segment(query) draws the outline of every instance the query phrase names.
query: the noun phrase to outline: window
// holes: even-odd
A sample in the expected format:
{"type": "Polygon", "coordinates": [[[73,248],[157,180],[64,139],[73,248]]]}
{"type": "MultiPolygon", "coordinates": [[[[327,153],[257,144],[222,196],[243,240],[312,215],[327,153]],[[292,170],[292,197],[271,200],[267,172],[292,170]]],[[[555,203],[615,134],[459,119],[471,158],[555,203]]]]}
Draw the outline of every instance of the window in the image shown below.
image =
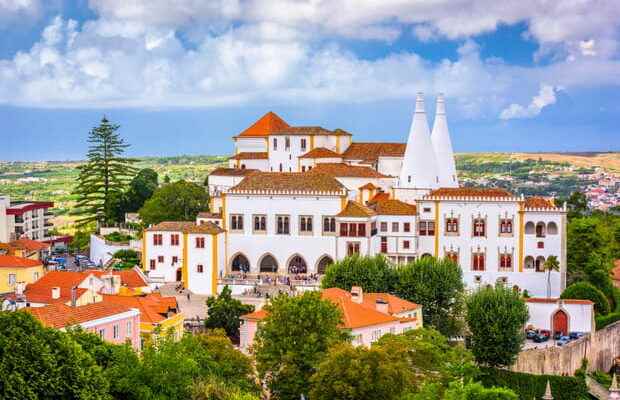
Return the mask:
{"type": "Polygon", "coordinates": [[[340,223],[340,236],[348,236],[348,224],[346,223],[340,223]]]}
{"type": "Polygon", "coordinates": [[[381,330],[376,330],[372,332],[372,340],[373,342],[378,340],[381,336],[381,330]]]}
{"type": "Polygon", "coordinates": [[[113,337],[114,339],[118,339],[120,336],[120,331],[119,326],[120,325],[116,324],[114,325],[113,326],[113,337]]]}
{"type": "Polygon", "coordinates": [[[347,255],[350,256],[357,254],[359,254],[360,250],[360,243],[358,242],[348,242],[347,245],[347,255]]]}
{"type": "Polygon", "coordinates": [[[204,268],[202,264],[198,264],[196,268],[197,273],[202,273],[204,272],[204,268]]]}
{"type": "Polygon", "coordinates": [[[283,166],[281,162],[279,165],[279,172],[282,172],[283,170],[283,166]]]}
{"type": "Polygon", "coordinates": [[[392,225],[392,232],[399,232],[399,223],[397,222],[393,222],[392,225]]]}
{"type": "Polygon", "coordinates": [[[357,236],[357,224],[353,223],[350,223],[349,226],[349,236],[353,237],[357,236]]]}
{"type": "Polygon", "coordinates": [[[431,208],[429,207],[424,207],[423,210],[423,212],[428,213],[430,213],[431,212],[431,208]]]}
{"type": "Polygon", "coordinates": [[[278,215],[280,216],[277,216],[277,234],[286,234],[286,235],[290,234],[290,223],[289,216],[282,215],[278,215]]]}
{"type": "Polygon", "coordinates": [[[132,321],[127,321],[126,328],[126,336],[131,336],[132,334],[132,321]]]}
{"type": "Polygon", "coordinates": [[[537,243],[537,248],[540,249],[544,249],[544,242],[540,241],[538,242],[537,243]]]}
{"type": "Polygon", "coordinates": [[[484,271],[485,269],[485,254],[480,252],[476,252],[472,254],[472,270],[477,271],[484,271]]]}
{"type": "Polygon", "coordinates": [[[34,272],[33,275],[33,280],[36,281],[39,279],[39,272],[34,272]]]}
{"type": "Polygon", "coordinates": [[[178,263],[178,257],[176,256],[172,256],[172,265],[174,265],[178,263]]]}
{"type": "Polygon", "coordinates": [[[179,234],[171,234],[170,238],[171,244],[171,246],[178,246],[179,244],[179,234]]]}
{"type": "Polygon", "coordinates": [[[254,218],[254,222],[253,229],[254,227],[254,232],[266,232],[266,215],[255,215],[254,218]]]}
{"type": "Polygon", "coordinates": [[[500,256],[500,268],[503,269],[512,269],[512,254],[506,253],[501,253],[500,256]]]}
{"type": "Polygon", "coordinates": [[[11,287],[12,286],[16,284],[16,274],[9,274],[8,277],[8,283],[11,287]]]}
{"type": "Polygon", "coordinates": [[[151,259],[150,262],[150,270],[155,270],[156,268],[156,261],[155,259],[151,259]]]}
{"type": "Polygon", "coordinates": [[[410,232],[411,230],[411,224],[409,222],[405,222],[404,224],[403,222],[403,231],[406,232],[410,232]]]}
{"type": "Polygon", "coordinates": [[[323,232],[326,233],[335,233],[336,231],[336,222],[335,217],[323,217],[323,232]]]}
{"type": "Polygon", "coordinates": [[[203,237],[196,237],[196,248],[205,248],[205,238],[203,237]]]}
{"type": "Polygon", "coordinates": [[[387,222],[381,222],[380,225],[380,231],[383,232],[387,232],[388,230],[388,226],[387,222]]]}
{"type": "Polygon", "coordinates": [[[158,256],[157,259],[158,263],[164,263],[164,256],[158,256]]]}
{"type": "Polygon", "coordinates": [[[299,224],[300,233],[304,233],[311,234],[313,230],[313,217],[311,216],[300,216],[300,226],[299,224]]]}
{"type": "Polygon", "coordinates": [[[304,151],[305,151],[307,146],[306,145],[306,140],[307,139],[303,138],[301,140],[301,150],[304,151]]]}
{"type": "Polygon", "coordinates": [[[163,243],[163,235],[161,234],[154,234],[153,237],[153,245],[158,246],[162,245],[163,243]]]}
{"type": "Polygon", "coordinates": [[[509,235],[513,233],[513,224],[512,219],[501,219],[500,222],[500,234],[509,235]]]}
{"type": "Polygon", "coordinates": [[[286,151],[290,150],[290,139],[291,138],[287,137],[285,139],[285,149],[286,151]]]}
{"type": "Polygon", "coordinates": [[[458,252],[454,251],[448,251],[446,254],[446,258],[447,258],[453,262],[458,264],[458,252]]]}
{"type": "Polygon", "coordinates": [[[419,235],[422,236],[434,236],[435,234],[435,225],[434,221],[420,221],[419,224],[419,235]]]}
{"type": "Polygon", "coordinates": [[[405,240],[404,242],[403,240],[403,248],[406,249],[410,249],[410,242],[409,240],[405,240]]]}
{"type": "Polygon", "coordinates": [[[273,138],[273,150],[277,150],[277,138],[273,138]]]}
{"type": "Polygon", "coordinates": [[[302,166],[302,172],[306,172],[306,166],[302,166]]]}
{"type": "Polygon", "coordinates": [[[458,234],[458,219],[454,217],[448,217],[450,218],[446,218],[446,234],[458,234]]]}
{"type": "Polygon", "coordinates": [[[388,246],[387,237],[381,237],[381,253],[387,253],[388,251],[388,246]]]}
{"type": "Polygon", "coordinates": [[[103,339],[105,338],[105,329],[99,329],[98,333],[100,338],[103,339]]]}
{"type": "Polygon", "coordinates": [[[234,231],[241,231],[244,229],[243,224],[243,215],[239,214],[232,214],[231,217],[231,224],[230,229],[234,231]]]}
{"type": "Polygon", "coordinates": [[[481,218],[475,218],[473,222],[473,236],[476,237],[485,237],[486,235],[485,224],[485,220],[481,218]]]}

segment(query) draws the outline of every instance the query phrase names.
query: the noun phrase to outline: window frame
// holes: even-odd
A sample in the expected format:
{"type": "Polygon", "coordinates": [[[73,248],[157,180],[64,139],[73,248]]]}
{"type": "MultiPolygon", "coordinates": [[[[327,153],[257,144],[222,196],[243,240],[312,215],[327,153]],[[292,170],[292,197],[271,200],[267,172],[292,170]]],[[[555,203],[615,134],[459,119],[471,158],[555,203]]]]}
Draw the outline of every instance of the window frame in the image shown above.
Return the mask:
{"type": "Polygon", "coordinates": [[[267,215],[265,214],[253,214],[252,217],[252,225],[253,233],[258,234],[266,234],[267,232],[267,215]]]}
{"type": "Polygon", "coordinates": [[[244,214],[240,214],[234,213],[236,214],[230,214],[230,229],[228,229],[232,232],[243,232],[244,230],[244,214]]]}
{"type": "Polygon", "coordinates": [[[313,217],[312,215],[299,215],[298,219],[299,227],[299,234],[302,235],[313,235],[314,230],[313,217]]]}
{"type": "Polygon", "coordinates": [[[276,217],[276,230],[275,230],[277,235],[290,235],[290,215],[286,214],[277,214],[276,217]],[[282,229],[279,228],[282,227],[282,229]]]}

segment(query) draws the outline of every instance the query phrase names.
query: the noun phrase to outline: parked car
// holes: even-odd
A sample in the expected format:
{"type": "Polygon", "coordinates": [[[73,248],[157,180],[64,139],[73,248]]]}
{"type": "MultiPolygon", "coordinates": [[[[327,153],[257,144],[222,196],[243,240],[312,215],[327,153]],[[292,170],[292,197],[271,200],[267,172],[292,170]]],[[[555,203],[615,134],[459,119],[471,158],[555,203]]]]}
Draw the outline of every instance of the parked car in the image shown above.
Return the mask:
{"type": "Polygon", "coordinates": [[[562,332],[560,331],[556,331],[554,334],[554,340],[559,340],[562,335],[562,332]]]}
{"type": "Polygon", "coordinates": [[[569,333],[569,337],[571,340],[575,340],[580,338],[583,337],[583,333],[581,332],[571,332],[569,333]]]}
{"type": "Polygon", "coordinates": [[[549,337],[550,336],[539,333],[533,339],[534,342],[537,343],[541,343],[545,342],[549,340],[549,337]]]}
{"type": "Polygon", "coordinates": [[[559,339],[561,340],[557,340],[556,343],[557,346],[562,346],[568,343],[569,341],[570,340],[559,339]]]}
{"type": "Polygon", "coordinates": [[[537,330],[533,330],[531,329],[526,331],[526,337],[528,340],[532,340],[538,334],[537,330]]]}
{"type": "Polygon", "coordinates": [[[540,330],[539,332],[540,334],[548,337],[549,339],[552,335],[550,330],[540,330]]]}

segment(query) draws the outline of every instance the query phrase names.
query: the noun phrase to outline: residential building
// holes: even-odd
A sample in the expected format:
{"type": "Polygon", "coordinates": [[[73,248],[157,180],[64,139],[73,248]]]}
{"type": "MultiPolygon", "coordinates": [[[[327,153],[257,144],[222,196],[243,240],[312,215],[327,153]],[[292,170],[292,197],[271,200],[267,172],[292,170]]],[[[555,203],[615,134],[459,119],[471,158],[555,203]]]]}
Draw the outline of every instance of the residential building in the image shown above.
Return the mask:
{"type": "Polygon", "coordinates": [[[5,252],[6,254],[36,260],[43,260],[49,255],[51,244],[26,238],[22,238],[6,243],[0,243],[0,253],[5,252]]]}
{"type": "Polygon", "coordinates": [[[24,237],[35,240],[45,240],[51,238],[50,231],[53,226],[51,219],[54,215],[48,210],[55,205],[51,202],[39,202],[29,201],[11,202],[10,197],[6,196],[0,196],[0,242],[6,243],[24,237]]]}
{"type": "Polygon", "coordinates": [[[41,261],[10,255],[0,255],[0,294],[12,293],[19,288],[29,284],[33,284],[45,275],[45,271],[41,261]]]}

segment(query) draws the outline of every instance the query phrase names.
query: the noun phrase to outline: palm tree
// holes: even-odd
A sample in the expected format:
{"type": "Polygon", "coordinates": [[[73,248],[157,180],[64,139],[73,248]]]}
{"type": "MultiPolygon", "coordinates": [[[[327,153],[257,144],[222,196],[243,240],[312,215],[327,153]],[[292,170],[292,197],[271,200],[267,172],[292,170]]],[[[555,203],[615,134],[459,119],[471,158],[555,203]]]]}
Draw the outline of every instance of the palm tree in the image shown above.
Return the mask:
{"type": "Polygon", "coordinates": [[[552,255],[547,258],[543,265],[544,269],[547,274],[547,297],[551,297],[551,288],[550,275],[552,271],[559,271],[560,267],[560,264],[558,259],[557,256],[552,255]]]}

